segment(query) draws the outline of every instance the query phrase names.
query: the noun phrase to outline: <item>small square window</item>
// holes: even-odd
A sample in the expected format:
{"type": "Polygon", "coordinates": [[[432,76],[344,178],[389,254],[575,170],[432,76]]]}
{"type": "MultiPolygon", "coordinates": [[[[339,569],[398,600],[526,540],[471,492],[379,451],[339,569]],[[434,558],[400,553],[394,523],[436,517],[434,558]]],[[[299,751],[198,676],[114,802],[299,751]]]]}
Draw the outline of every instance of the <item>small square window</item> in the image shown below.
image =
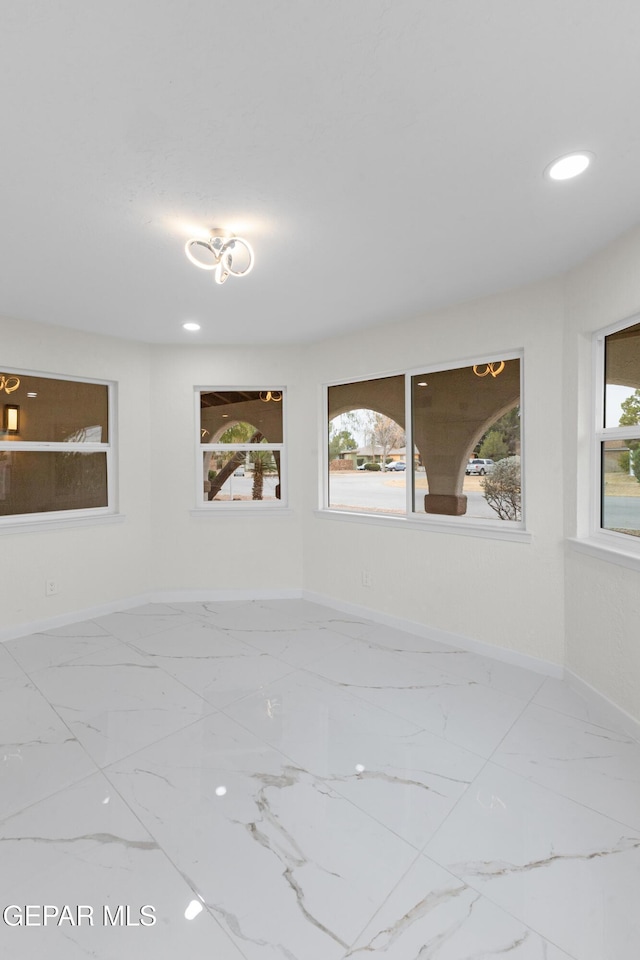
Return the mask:
{"type": "Polygon", "coordinates": [[[233,504],[240,507],[261,504],[282,505],[284,489],[284,426],[286,403],[284,388],[270,388],[262,389],[233,390],[222,388],[200,389],[197,394],[199,407],[199,458],[198,470],[201,477],[198,496],[198,507],[204,507],[233,504]]]}

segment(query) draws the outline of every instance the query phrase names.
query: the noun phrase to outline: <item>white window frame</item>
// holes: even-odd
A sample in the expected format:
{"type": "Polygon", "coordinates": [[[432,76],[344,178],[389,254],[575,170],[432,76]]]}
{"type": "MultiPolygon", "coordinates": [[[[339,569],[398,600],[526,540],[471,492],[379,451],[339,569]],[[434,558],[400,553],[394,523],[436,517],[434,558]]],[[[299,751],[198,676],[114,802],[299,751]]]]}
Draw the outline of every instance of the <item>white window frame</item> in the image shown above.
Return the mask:
{"type": "Polygon", "coordinates": [[[602,444],[607,440],[624,440],[640,438],[640,424],[628,427],[604,427],[605,393],[605,341],[607,336],[640,323],[640,313],[597,331],[593,336],[593,401],[592,405],[593,425],[593,435],[590,460],[591,492],[589,506],[589,537],[582,540],[572,539],[572,544],[583,552],[600,555],[602,559],[609,560],[640,570],[640,538],[603,528],[601,524],[603,491],[602,484],[602,444]]]}
{"type": "Polygon", "coordinates": [[[316,516],[327,519],[426,530],[433,532],[530,543],[533,539],[526,527],[526,496],[524,386],[524,349],[496,351],[488,355],[422,365],[414,368],[372,373],[364,376],[344,377],[323,384],[321,402],[322,446],[320,458],[319,503],[316,516]],[[496,362],[498,355],[501,360],[520,360],[520,385],[522,521],[506,521],[427,514],[423,515],[413,511],[413,470],[409,471],[412,480],[406,484],[406,511],[404,516],[378,514],[359,511],[338,510],[329,506],[329,481],[328,448],[329,443],[328,392],[330,387],[397,376],[405,376],[405,433],[407,450],[413,450],[413,430],[411,384],[414,376],[496,362]]]}
{"type": "Polygon", "coordinates": [[[93,378],[9,367],[1,369],[3,373],[20,377],[34,377],[61,381],[94,384],[107,387],[108,405],[108,440],[103,442],[76,442],[72,441],[54,442],[0,440],[0,451],[19,452],[105,453],[107,474],[107,505],[103,507],[58,510],[21,514],[11,514],[0,517],[0,533],[12,533],[22,530],[52,528],[70,524],[76,525],[123,519],[117,508],[117,446],[116,439],[117,427],[117,382],[93,378]]]}
{"type": "Polygon", "coordinates": [[[266,386],[254,385],[248,386],[198,385],[194,387],[195,457],[195,509],[191,511],[193,516],[207,516],[236,511],[240,512],[279,513],[288,508],[287,456],[288,418],[287,387],[271,384],[266,386]],[[201,393],[214,392],[269,392],[281,392],[283,443],[238,444],[202,443],[200,431],[201,393]],[[227,452],[252,450],[280,452],[280,498],[275,501],[202,501],[202,455],[207,451],[213,452],[222,451],[227,452]]]}

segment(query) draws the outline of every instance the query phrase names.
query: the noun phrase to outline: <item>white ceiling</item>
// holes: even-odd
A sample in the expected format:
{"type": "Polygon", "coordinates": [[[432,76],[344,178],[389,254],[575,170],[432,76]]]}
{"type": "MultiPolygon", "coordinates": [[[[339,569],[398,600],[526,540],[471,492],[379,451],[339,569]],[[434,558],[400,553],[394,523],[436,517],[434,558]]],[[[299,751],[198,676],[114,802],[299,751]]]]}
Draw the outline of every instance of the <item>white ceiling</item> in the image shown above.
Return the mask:
{"type": "Polygon", "coordinates": [[[560,273],[639,221],[640,3],[636,0],[278,0],[109,0],[5,0],[0,6],[0,218],[1,314],[155,342],[258,343],[302,342],[423,313],[427,310],[560,273]],[[251,275],[216,287],[211,274],[195,269],[184,256],[184,242],[214,226],[232,227],[254,245],[257,263],[251,275]],[[575,148],[594,151],[595,165],[579,180],[553,184],[541,176],[548,161],[575,148]],[[180,327],[184,320],[200,321],[203,330],[189,336],[180,327]]]}

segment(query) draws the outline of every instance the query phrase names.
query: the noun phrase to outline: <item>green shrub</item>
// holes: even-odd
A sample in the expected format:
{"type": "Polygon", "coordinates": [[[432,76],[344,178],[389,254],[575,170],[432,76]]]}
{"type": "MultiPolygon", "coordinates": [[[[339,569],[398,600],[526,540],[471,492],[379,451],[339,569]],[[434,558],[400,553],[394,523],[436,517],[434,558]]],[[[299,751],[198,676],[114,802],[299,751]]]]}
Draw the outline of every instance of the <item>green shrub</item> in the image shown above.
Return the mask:
{"type": "Polygon", "coordinates": [[[366,462],[364,468],[365,470],[372,471],[381,471],[381,467],[380,463],[374,462],[366,462]]]}
{"type": "Polygon", "coordinates": [[[485,477],[481,483],[487,503],[497,512],[499,517],[504,520],[521,520],[521,472],[519,455],[502,459],[495,467],[493,472],[485,477]]]}

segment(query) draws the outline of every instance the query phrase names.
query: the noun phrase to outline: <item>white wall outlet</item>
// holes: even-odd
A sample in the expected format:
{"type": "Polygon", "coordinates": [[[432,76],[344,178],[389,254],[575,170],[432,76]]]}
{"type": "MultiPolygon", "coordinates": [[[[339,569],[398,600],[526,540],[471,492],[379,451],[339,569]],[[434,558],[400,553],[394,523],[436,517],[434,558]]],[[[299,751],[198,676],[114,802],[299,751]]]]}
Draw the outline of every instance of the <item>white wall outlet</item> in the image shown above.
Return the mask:
{"type": "Polygon", "coordinates": [[[361,574],[362,586],[365,587],[372,587],[372,576],[370,571],[366,570],[362,570],[361,574]]]}
{"type": "Polygon", "coordinates": [[[58,592],[58,585],[56,580],[52,579],[48,579],[45,583],[45,596],[55,596],[58,592]]]}

